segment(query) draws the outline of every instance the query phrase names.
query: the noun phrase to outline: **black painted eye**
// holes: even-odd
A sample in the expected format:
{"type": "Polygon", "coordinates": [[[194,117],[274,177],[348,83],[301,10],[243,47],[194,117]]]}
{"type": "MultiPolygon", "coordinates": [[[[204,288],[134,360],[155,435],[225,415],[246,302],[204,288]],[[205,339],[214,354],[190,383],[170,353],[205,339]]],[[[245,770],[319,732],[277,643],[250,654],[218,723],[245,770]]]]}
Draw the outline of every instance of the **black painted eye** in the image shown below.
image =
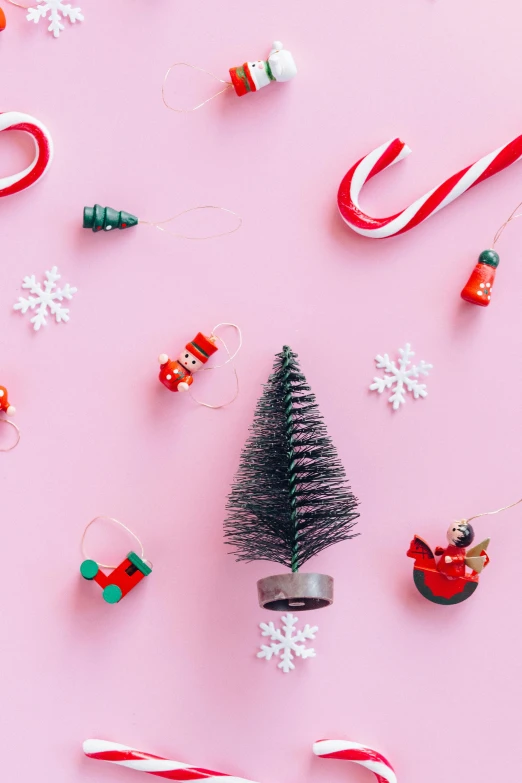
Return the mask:
{"type": "Polygon", "coordinates": [[[455,529],[454,527],[452,532],[456,532],[456,527],[455,529]]]}
{"type": "Polygon", "coordinates": [[[192,364],[196,364],[196,361],[194,360],[193,359],[192,364]]]}
{"type": "Polygon", "coordinates": [[[187,354],[189,353],[185,354],[185,358],[188,358],[189,355],[187,354]]]}

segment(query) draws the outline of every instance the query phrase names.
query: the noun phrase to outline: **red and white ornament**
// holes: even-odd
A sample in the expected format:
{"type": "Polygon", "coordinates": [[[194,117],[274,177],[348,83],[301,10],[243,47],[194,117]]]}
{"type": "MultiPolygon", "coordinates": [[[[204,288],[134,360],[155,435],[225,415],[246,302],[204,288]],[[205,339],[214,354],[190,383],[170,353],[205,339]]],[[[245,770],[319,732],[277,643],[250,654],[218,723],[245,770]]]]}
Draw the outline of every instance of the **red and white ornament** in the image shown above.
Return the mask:
{"type": "Polygon", "coordinates": [[[313,752],[318,756],[325,758],[345,760],[356,763],[366,768],[373,773],[377,779],[378,783],[397,783],[397,778],[392,766],[388,760],[378,752],[369,747],[355,742],[325,739],[317,742],[313,745],[313,752]]]}
{"type": "Polygon", "coordinates": [[[229,68],[230,80],[222,79],[209,71],[187,62],[175,62],[168,69],[163,80],[162,93],[163,102],[168,109],[177,112],[190,112],[198,110],[231,88],[235,90],[236,95],[240,97],[257,91],[273,82],[285,82],[294,78],[297,74],[297,69],[292,53],[285,49],[280,41],[275,41],[266,60],[249,61],[240,66],[229,68]],[[166,96],[166,84],[173,69],[179,67],[186,67],[206,74],[225,86],[216,93],[191,108],[187,108],[171,105],[166,96]]]}
{"type": "Polygon", "coordinates": [[[372,238],[384,238],[403,233],[413,228],[453,201],[472,187],[506,168],[522,158],[522,135],[513,141],[485,156],[475,163],[463,169],[418,199],[404,210],[385,218],[375,218],[363,212],[359,205],[359,195],[366,181],[410,154],[411,150],[404,142],[397,138],[387,142],[364,157],[350,169],[343,179],[339,188],[337,199],[338,206],[341,216],[350,228],[360,235],[372,238]]]}
{"type": "Polygon", "coordinates": [[[13,450],[18,444],[20,440],[20,431],[17,425],[7,417],[11,417],[15,414],[16,410],[14,406],[10,404],[6,387],[0,385],[0,424],[8,425],[11,429],[15,431],[15,439],[9,446],[0,446],[0,452],[8,452],[13,450]]]}
{"type": "Polygon", "coordinates": [[[240,66],[229,69],[229,73],[236,93],[240,97],[250,92],[255,92],[275,81],[282,82],[289,81],[297,75],[297,68],[292,54],[284,48],[280,41],[275,41],[266,61],[262,60],[247,62],[240,66]]]}
{"type": "Polygon", "coordinates": [[[7,416],[12,416],[16,413],[16,408],[12,405],[10,403],[8,399],[8,391],[4,386],[0,386],[0,412],[6,413],[7,416]]]}
{"type": "Polygon", "coordinates": [[[16,174],[0,178],[0,197],[15,194],[36,183],[46,172],[52,162],[53,154],[53,144],[51,136],[48,130],[41,122],[30,115],[14,111],[0,113],[0,131],[10,131],[14,130],[23,131],[31,135],[34,141],[36,150],[35,157],[29,167],[16,174]]]}
{"type": "Polygon", "coordinates": [[[193,374],[203,367],[209,359],[218,349],[213,336],[207,337],[199,332],[193,341],[189,342],[176,360],[171,360],[167,354],[160,354],[159,359],[160,367],[159,380],[172,392],[181,391],[187,391],[193,382],[193,374]]]}

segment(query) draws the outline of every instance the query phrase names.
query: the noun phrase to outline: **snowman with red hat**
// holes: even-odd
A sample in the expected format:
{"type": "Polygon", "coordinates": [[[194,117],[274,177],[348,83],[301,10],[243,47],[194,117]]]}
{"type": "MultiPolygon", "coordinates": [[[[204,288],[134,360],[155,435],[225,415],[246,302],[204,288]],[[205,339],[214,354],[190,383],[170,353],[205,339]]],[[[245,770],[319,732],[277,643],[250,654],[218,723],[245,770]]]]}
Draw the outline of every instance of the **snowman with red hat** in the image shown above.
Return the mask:
{"type": "Polygon", "coordinates": [[[159,359],[160,367],[159,380],[171,391],[187,391],[193,382],[193,374],[206,364],[208,360],[218,349],[213,336],[207,337],[199,332],[193,341],[189,342],[176,360],[171,360],[167,354],[160,354],[159,359]]]}

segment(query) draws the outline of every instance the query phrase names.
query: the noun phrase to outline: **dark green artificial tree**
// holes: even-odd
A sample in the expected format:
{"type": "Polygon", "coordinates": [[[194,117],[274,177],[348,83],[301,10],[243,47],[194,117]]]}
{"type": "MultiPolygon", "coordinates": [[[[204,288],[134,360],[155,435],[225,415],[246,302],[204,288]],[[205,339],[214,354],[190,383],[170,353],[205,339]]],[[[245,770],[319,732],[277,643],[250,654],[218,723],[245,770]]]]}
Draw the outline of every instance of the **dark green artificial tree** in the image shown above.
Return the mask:
{"type": "Polygon", "coordinates": [[[239,468],[227,505],[228,515],[225,525],[225,539],[238,561],[269,560],[290,568],[291,573],[269,577],[258,582],[259,601],[262,606],[280,611],[290,608],[299,610],[317,608],[331,604],[333,600],[333,579],[321,574],[300,573],[301,567],[311,558],[329,546],[353,537],[352,529],[359,515],[357,511],[358,501],[350,491],[343,466],[327,431],[315,399],[299,367],[297,355],[286,345],[275,360],[273,372],[257,405],[251,432],[242,454],[239,468]]]}

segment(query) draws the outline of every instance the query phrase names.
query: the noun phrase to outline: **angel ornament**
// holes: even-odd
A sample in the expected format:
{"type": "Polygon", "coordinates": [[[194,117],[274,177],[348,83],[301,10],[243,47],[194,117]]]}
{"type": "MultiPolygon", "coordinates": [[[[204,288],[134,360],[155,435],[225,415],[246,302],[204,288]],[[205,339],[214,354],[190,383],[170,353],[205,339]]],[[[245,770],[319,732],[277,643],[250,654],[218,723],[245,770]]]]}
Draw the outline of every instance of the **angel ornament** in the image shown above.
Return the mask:
{"type": "Polygon", "coordinates": [[[423,539],[415,535],[406,556],[414,558],[413,578],[418,591],[427,599],[434,603],[445,605],[451,605],[463,602],[473,594],[478,586],[480,574],[490,561],[487,552],[490,539],[486,539],[471,549],[467,549],[474,541],[474,531],[469,521],[464,520],[450,525],[447,532],[448,545],[444,547],[437,547],[434,552],[423,539]]]}

